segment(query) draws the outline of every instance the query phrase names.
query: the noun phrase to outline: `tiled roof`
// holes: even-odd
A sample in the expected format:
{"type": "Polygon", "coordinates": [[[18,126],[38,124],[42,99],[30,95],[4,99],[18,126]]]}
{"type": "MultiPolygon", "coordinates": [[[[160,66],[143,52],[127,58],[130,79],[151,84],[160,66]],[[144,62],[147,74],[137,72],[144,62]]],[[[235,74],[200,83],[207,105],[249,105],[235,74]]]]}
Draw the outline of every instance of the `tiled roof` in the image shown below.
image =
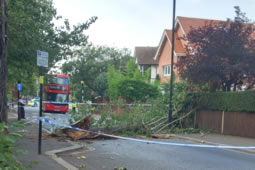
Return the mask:
{"type": "Polygon", "coordinates": [[[156,53],[158,47],[135,47],[135,54],[134,54],[137,59],[139,65],[140,64],[146,64],[151,65],[158,64],[158,60],[154,60],[154,57],[156,53]]]}
{"type": "MultiPolygon", "coordinates": [[[[205,26],[206,24],[210,24],[210,23],[214,24],[218,24],[222,22],[227,22],[225,21],[218,20],[206,19],[196,18],[186,17],[178,16],[177,19],[179,20],[180,24],[183,29],[184,33],[187,35],[191,30],[191,28],[197,29],[197,28],[205,26]]],[[[255,29],[255,25],[253,24],[249,25],[251,24],[243,24],[246,26],[252,26],[254,30],[255,29]]],[[[251,35],[251,38],[255,39],[255,33],[254,31],[251,35]]]]}
{"type": "Polygon", "coordinates": [[[210,23],[217,24],[221,22],[225,22],[224,21],[216,20],[205,19],[197,18],[184,17],[178,16],[177,18],[180,22],[184,32],[186,33],[184,34],[188,34],[191,30],[191,27],[195,29],[196,29],[210,23]]]}
{"type": "MultiPolygon", "coordinates": [[[[174,35],[175,39],[175,51],[176,53],[180,53],[184,54],[185,52],[185,50],[182,44],[181,43],[181,42],[177,34],[175,32],[175,37],[174,35]]],[[[172,41],[172,30],[165,30],[166,34],[167,35],[169,40],[170,40],[171,43],[172,41]]]]}

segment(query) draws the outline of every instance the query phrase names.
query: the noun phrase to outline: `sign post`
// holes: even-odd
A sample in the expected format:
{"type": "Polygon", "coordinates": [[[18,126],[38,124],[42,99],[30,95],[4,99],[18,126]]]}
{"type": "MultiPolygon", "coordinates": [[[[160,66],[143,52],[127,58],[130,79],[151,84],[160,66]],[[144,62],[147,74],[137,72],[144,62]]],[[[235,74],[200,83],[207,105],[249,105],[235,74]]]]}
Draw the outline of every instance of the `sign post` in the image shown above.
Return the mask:
{"type": "Polygon", "coordinates": [[[20,91],[22,91],[22,85],[20,81],[19,80],[17,86],[18,96],[17,94],[18,101],[18,105],[17,103],[18,107],[18,120],[22,119],[21,118],[21,111],[20,98],[20,91]]]}
{"type": "MultiPolygon", "coordinates": [[[[43,83],[44,79],[43,74],[43,67],[48,67],[48,53],[43,51],[39,51],[38,49],[37,54],[37,66],[41,67],[40,68],[40,99],[39,116],[41,118],[42,116],[42,99],[43,83]]],[[[42,123],[41,119],[40,118],[39,122],[39,129],[38,150],[38,154],[41,154],[41,150],[42,128],[42,123]]]]}

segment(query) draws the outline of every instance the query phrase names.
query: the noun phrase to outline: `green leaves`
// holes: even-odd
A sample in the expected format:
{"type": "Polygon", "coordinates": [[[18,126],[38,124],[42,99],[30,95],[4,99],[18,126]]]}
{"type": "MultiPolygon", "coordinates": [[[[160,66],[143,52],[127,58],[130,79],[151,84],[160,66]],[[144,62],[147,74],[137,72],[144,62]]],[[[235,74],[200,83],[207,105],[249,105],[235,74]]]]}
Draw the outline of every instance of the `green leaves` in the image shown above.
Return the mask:
{"type": "Polygon", "coordinates": [[[191,29],[187,36],[186,56],[181,57],[177,64],[178,70],[183,79],[196,84],[201,85],[209,84],[211,91],[216,91],[216,89],[221,89],[224,91],[235,91],[244,87],[243,85],[252,87],[255,83],[254,79],[255,73],[254,69],[255,65],[255,40],[253,35],[255,31],[255,27],[254,26],[240,9],[239,7],[235,7],[236,11],[236,16],[233,21],[229,19],[225,22],[213,21],[207,23],[196,29],[191,29]]]}
{"type": "Polygon", "coordinates": [[[255,104],[254,106],[255,100],[255,91],[246,91],[242,92],[225,92],[205,93],[201,93],[197,95],[197,99],[196,99],[199,105],[200,109],[204,109],[220,111],[224,111],[243,112],[255,112],[255,104]]]}
{"type": "Polygon", "coordinates": [[[22,169],[26,167],[23,164],[17,160],[17,155],[22,152],[18,151],[15,151],[14,148],[16,141],[18,138],[22,137],[22,135],[18,133],[14,132],[10,133],[7,131],[9,131],[11,127],[17,127],[17,126],[16,122],[14,126],[14,124],[10,127],[6,126],[6,124],[5,123],[1,123],[0,126],[0,169],[6,170],[9,169],[22,169]]]}
{"type": "Polygon", "coordinates": [[[63,20],[63,27],[56,27],[53,21],[61,19],[61,17],[57,16],[57,12],[53,5],[53,0],[7,0],[8,2],[9,23],[8,28],[8,66],[9,84],[15,84],[18,80],[22,80],[24,88],[24,93],[27,95],[35,95],[35,82],[38,75],[38,69],[36,63],[36,51],[39,50],[47,51],[49,54],[49,69],[53,67],[56,62],[60,60],[73,57],[74,49],[80,48],[87,45],[87,41],[88,37],[83,32],[89,28],[89,26],[97,20],[97,17],[91,17],[88,21],[71,27],[68,20],[63,20]]]}
{"type": "Polygon", "coordinates": [[[72,85],[76,87],[73,91],[74,91],[75,97],[80,99],[80,95],[77,91],[81,92],[81,87],[80,82],[84,80],[86,91],[87,97],[89,98],[91,94],[90,91],[96,92],[92,96],[101,96],[108,97],[107,90],[108,86],[112,86],[112,84],[107,84],[106,78],[108,77],[108,73],[106,74],[107,70],[109,69],[108,65],[111,64],[123,71],[125,68],[125,62],[130,59],[130,52],[125,49],[119,49],[101,46],[96,46],[90,45],[74,51],[72,60],[70,57],[70,62],[65,63],[62,67],[62,71],[66,74],[70,74],[72,85]]]}
{"type": "Polygon", "coordinates": [[[127,79],[122,81],[118,84],[119,94],[121,96],[125,99],[129,101],[145,101],[150,98],[155,98],[159,95],[159,91],[157,87],[153,85],[140,80],[129,80],[127,79]]]}

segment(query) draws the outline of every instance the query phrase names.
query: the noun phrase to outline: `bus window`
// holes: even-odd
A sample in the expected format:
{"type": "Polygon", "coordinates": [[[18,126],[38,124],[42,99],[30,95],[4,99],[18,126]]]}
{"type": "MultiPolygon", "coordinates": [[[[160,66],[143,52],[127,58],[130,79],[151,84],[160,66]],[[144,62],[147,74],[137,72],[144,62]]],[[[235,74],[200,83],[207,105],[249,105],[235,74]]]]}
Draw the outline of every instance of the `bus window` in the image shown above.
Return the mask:
{"type": "Polygon", "coordinates": [[[47,96],[47,101],[56,102],[68,102],[68,95],[66,94],[62,94],[52,93],[48,93],[47,96]]]}

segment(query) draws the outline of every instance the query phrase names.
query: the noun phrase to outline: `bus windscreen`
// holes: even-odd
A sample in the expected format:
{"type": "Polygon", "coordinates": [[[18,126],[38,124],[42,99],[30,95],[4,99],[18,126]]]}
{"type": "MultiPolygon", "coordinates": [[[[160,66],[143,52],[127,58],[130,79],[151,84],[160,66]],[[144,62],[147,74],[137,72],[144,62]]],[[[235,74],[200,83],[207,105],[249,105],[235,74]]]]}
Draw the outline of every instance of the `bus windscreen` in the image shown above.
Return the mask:
{"type": "Polygon", "coordinates": [[[52,102],[59,102],[64,103],[68,102],[68,95],[66,94],[52,93],[48,93],[47,96],[47,101],[52,102]]]}

